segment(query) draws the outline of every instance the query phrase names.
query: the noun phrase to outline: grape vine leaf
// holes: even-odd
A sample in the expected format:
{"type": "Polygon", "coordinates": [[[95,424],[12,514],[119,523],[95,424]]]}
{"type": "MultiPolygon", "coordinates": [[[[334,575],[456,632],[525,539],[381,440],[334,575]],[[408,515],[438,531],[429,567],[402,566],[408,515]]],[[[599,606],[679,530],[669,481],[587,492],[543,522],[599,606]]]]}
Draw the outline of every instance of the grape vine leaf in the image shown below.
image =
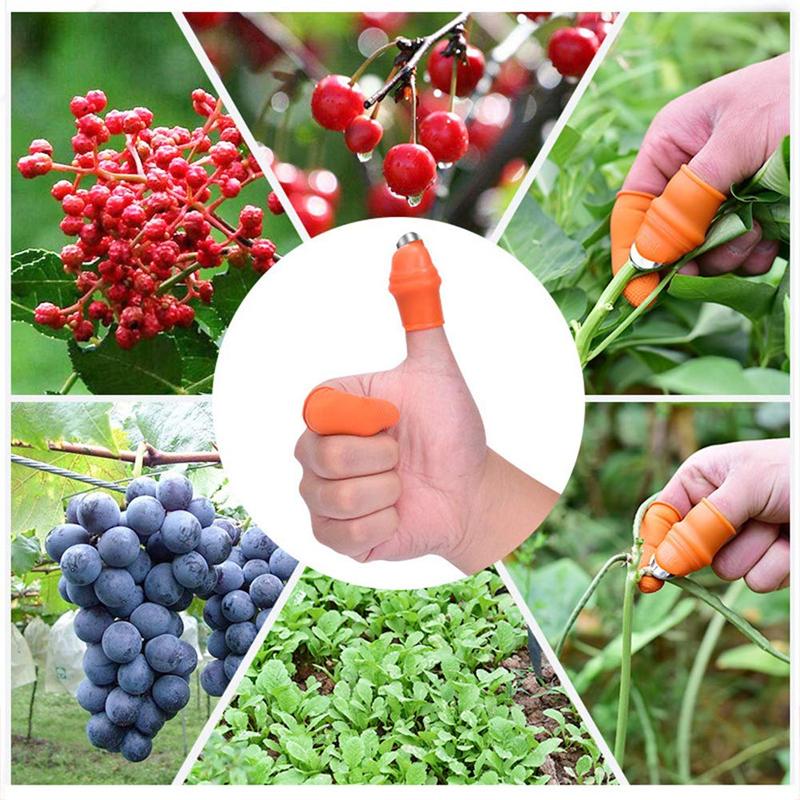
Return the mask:
{"type": "Polygon", "coordinates": [[[12,538],[10,547],[11,563],[11,570],[13,574],[21,576],[33,568],[39,560],[41,555],[41,546],[39,541],[34,533],[20,533],[12,538]]]}
{"type": "MultiPolygon", "coordinates": [[[[77,297],[74,277],[64,272],[63,265],[58,255],[50,251],[38,249],[30,249],[11,255],[11,320],[34,324],[34,310],[39,303],[47,301],[61,307],[67,307],[74,303],[77,297]]],[[[55,330],[46,326],[36,325],[36,330],[50,337],[64,340],[71,337],[71,332],[65,328],[55,330]]]]}
{"type": "Polygon", "coordinates": [[[148,401],[134,405],[129,416],[120,422],[126,432],[133,448],[137,447],[140,442],[145,441],[158,449],[168,452],[201,451],[212,449],[214,441],[214,430],[210,402],[204,401],[188,404],[165,401],[148,401]]]}
{"type": "Polygon", "coordinates": [[[78,403],[30,403],[18,402],[12,404],[11,415],[11,434],[13,440],[45,449],[48,441],[62,442],[67,441],[99,445],[116,452],[117,444],[112,430],[108,412],[113,408],[111,403],[84,402],[78,403]]]}

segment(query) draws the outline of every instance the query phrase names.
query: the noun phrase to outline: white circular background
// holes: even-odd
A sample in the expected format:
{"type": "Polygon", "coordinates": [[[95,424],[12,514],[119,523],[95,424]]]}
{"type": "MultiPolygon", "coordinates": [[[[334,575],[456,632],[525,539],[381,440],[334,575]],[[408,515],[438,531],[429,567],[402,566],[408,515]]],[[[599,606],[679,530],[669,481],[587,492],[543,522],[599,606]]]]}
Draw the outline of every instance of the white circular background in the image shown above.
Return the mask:
{"type": "Polygon", "coordinates": [[[513,256],[478,235],[444,223],[419,219],[386,218],[359,222],[336,228],[292,250],[255,285],[234,316],[220,351],[214,382],[213,405],[217,441],[233,493],[260,527],[297,559],[335,578],[375,588],[408,589],[437,585],[464,577],[456,567],[436,555],[399,562],[359,563],[318,543],[312,533],[308,511],[298,492],[301,470],[293,455],[296,440],[305,429],[301,414],[304,398],[315,385],[330,378],[391,368],[405,358],[405,337],[394,300],[388,291],[390,261],[398,238],[411,229],[421,235],[441,276],[445,326],[452,349],[484,420],[489,447],[559,493],[565,488],[579,450],[584,412],[583,380],[571,334],[559,310],[542,285],[513,256]]]}

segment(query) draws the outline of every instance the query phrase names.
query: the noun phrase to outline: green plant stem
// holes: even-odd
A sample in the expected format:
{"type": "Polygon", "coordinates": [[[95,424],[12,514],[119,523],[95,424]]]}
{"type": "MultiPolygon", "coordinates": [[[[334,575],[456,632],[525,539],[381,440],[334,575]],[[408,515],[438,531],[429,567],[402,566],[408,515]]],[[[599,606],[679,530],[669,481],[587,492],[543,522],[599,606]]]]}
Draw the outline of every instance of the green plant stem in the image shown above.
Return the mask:
{"type": "Polygon", "coordinates": [[[391,40],[379,47],[369,55],[357,70],[352,75],[350,79],[350,84],[351,86],[357,82],[373,62],[386,52],[396,47],[397,45],[397,38],[391,40]]]}
{"type": "Polygon", "coordinates": [[[195,260],[190,265],[161,283],[155,293],[158,296],[163,295],[176,284],[181,282],[201,268],[195,260]]]}
{"type": "Polygon", "coordinates": [[[606,286],[592,309],[580,327],[575,337],[575,341],[582,367],[587,363],[591,343],[598,329],[631,279],[636,275],[637,270],[629,259],[606,286]]]}
{"type": "MultiPolygon", "coordinates": [[[[722,615],[714,615],[707,626],[704,635],[696,652],[683,694],[677,723],[676,744],[678,775],[680,784],[690,783],[691,778],[691,748],[693,719],[701,684],[726,620],[722,615]]],[[[734,603],[743,588],[743,582],[734,582],[725,593],[724,603],[734,603]]]]}
{"type": "Polygon", "coordinates": [[[788,731],[767,738],[753,744],[726,760],[714,766],[690,782],[694,784],[705,783],[713,780],[718,776],[745,763],[750,759],[766,753],[789,742],[789,735],[788,731]]]}
{"type": "Polygon", "coordinates": [[[638,569],[635,561],[628,565],[626,573],[623,602],[621,648],[620,683],[615,733],[614,756],[621,769],[624,760],[630,700],[633,619],[634,593],[637,585],[638,569]]]}
{"type": "Polygon", "coordinates": [[[609,558],[594,577],[582,595],[573,609],[561,633],[554,650],[556,656],[559,656],[572,628],[580,614],[597,588],[599,584],[605,575],[615,564],[629,561],[629,555],[626,551],[615,555],[609,558]]]}
{"type": "Polygon", "coordinates": [[[32,732],[34,707],[38,684],[38,667],[34,668],[35,675],[29,703],[26,738],[29,741],[32,737],[32,732]]]}
{"type": "Polygon", "coordinates": [[[57,394],[63,395],[68,394],[73,387],[77,381],[78,377],[78,372],[72,372],[67,378],[63,385],[57,394]]]}
{"type": "Polygon", "coordinates": [[[670,579],[670,583],[677,586],[694,597],[704,602],[720,614],[742,634],[758,647],[784,663],[790,664],[790,657],[773,646],[767,637],[741,616],[730,608],[718,597],[704,587],[688,577],[670,579]]]}
{"type": "Polygon", "coordinates": [[[594,348],[590,351],[587,357],[587,363],[595,358],[611,344],[640,317],[649,310],[653,301],[663,290],[672,279],[682,263],[682,261],[674,267],[670,269],[642,303],[638,306],[604,339],[594,348]]]}
{"type": "Polygon", "coordinates": [[[631,694],[635,710],[640,722],[645,743],[645,755],[648,771],[648,777],[650,784],[657,785],[661,784],[660,777],[659,750],[657,736],[644,699],[638,688],[634,683],[631,694]]]}

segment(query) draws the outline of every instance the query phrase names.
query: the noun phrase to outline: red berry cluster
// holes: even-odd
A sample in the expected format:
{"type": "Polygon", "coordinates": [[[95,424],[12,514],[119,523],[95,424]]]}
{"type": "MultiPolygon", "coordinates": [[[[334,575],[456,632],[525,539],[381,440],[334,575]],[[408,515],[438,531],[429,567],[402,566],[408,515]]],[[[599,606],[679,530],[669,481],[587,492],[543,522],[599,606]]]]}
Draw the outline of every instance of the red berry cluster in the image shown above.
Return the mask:
{"type": "Polygon", "coordinates": [[[611,27],[616,14],[603,12],[586,12],[577,14],[574,26],[558,29],[551,36],[548,45],[548,56],[557,71],[567,77],[581,77],[588,68],[611,27]]]}
{"type": "MultiPolygon", "coordinates": [[[[265,147],[265,155],[279,183],[286,193],[292,206],[309,235],[313,237],[332,228],[335,222],[335,216],[341,196],[340,184],[334,173],[326,169],[315,169],[307,172],[287,162],[278,162],[271,150],[265,147]]],[[[272,214],[284,214],[284,209],[276,193],[272,192],[268,197],[268,208],[272,214]]]]}
{"type": "MultiPolygon", "coordinates": [[[[411,120],[415,133],[411,142],[394,145],[387,152],[382,165],[388,191],[405,200],[408,206],[418,207],[436,180],[436,167],[447,168],[467,154],[470,142],[469,132],[463,119],[451,110],[440,109],[425,115],[416,131],[416,120],[411,120]]],[[[311,98],[311,115],[324,128],[343,133],[346,146],[363,161],[368,160],[383,137],[383,127],[377,119],[377,103],[372,113],[365,113],[365,97],[354,80],[341,75],[329,75],[317,83],[311,98]]],[[[428,58],[427,73],[433,89],[458,96],[468,96],[473,92],[486,70],[483,52],[459,39],[443,39],[434,46],[428,58]]],[[[417,90],[409,85],[404,93],[409,94],[417,90]]]]}
{"type": "Polygon", "coordinates": [[[54,184],[50,192],[65,214],[59,226],[65,235],[78,237],[59,253],[66,273],[74,275],[79,300],[65,309],[44,301],[35,308],[35,322],[56,329],[68,326],[78,342],[93,338],[96,322],[107,327],[116,323],[115,340],[123,350],[176,326],[189,327],[194,319],[193,299],[209,304],[213,296],[213,283],[200,277],[199,268],[218,267],[226,257],[234,267],[250,263],[259,274],[267,271],[275,261],[274,242],[262,237],[263,209],[249,204],[242,209],[236,225],[229,224],[218,214],[221,205],[263,174],[244,146],[232,118],[222,113],[221,102],[200,88],[191,94],[193,109],[205,122],[191,131],[182,127],[153,126],[153,113],[146,108],[104,111],[108,100],[100,89],[72,98],[70,105],[77,131],[72,138],[73,159],[66,165],[53,161],[53,148],[46,140],[36,139],[16,165],[23,176],[30,179],[54,171],[73,175],[54,184]],[[125,137],[118,149],[105,145],[114,136],[125,137]],[[170,291],[180,283],[186,291],[180,298],[170,291]]]}

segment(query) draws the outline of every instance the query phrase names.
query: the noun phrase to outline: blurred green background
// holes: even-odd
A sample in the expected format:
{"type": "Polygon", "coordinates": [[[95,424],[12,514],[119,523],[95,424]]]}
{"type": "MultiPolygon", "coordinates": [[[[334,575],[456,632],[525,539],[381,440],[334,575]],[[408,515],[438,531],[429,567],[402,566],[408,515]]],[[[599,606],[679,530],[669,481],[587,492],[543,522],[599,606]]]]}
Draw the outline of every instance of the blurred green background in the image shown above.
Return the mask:
{"type": "MultiPolygon", "coordinates": [[[[93,88],[103,88],[108,98],[108,109],[146,106],[154,112],[156,124],[196,127],[200,119],[191,107],[191,91],[198,87],[214,90],[171,13],[15,13],[11,15],[12,108],[11,156],[12,194],[12,253],[34,247],[58,251],[71,240],[57,227],[62,216],[59,204],[48,193],[55,180],[48,176],[25,181],[14,165],[33,138],[46,138],[54,145],[56,160],[67,161],[72,157],[70,139],[74,132],[74,120],[69,110],[69,98],[93,88]]],[[[15,321],[12,325],[12,388],[14,394],[34,394],[57,390],[72,371],[65,344],[39,333],[33,326],[15,321]]],[[[269,217],[264,233],[276,242],[280,252],[286,252],[300,241],[287,217],[269,217]]],[[[222,208],[223,216],[234,218],[240,207],[249,202],[264,207],[268,184],[255,182],[222,208]]],[[[79,380],[72,393],[86,392],[79,380]]]]}
{"type": "MultiPolygon", "coordinates": [[[[542,526],[506,563],[547,638],[554,646],[573,608],[593,577],[608,558],[630,547],[632,519],[641,501],[662,488],[681,463],[697,450],[714,444],[789,436],[789,404],[644,404],[616,403],[588,405],[581,452],[566,491],[542,526]]],[[[694,717],[690,764],[692,777],[702,783],[780,783],[788,775],[789,666],[771,657],[760,659],[750,649],[737,668],[731,665],[729,652],[750,642],[728,624],[723,629],[702,682],[694,717]],[[750,746],[766,742],[764,751],[721,773],[704,775],[750,746]]],[[[663,632],[634,653],[632,662],[633,700],[629,720],[625,773],[631,783],[679,783],[676,721],[698,647],[714,612],[668,584],[659,593],[637,596],[634,620],[634,638],[662,625],[663,632]]],[[[560,657],[607,742],[613,742],[619,686],[619,642],[612,644],[620,634],[624,570],[616,566],[608,573],[580,617],[560,657]]],[[[722,598],[736,586],[733,607],[774,642],[789,646],[789,589],[757,595],[740,581],[728,584],[706,569],[692,576],[722,598]]]]}

